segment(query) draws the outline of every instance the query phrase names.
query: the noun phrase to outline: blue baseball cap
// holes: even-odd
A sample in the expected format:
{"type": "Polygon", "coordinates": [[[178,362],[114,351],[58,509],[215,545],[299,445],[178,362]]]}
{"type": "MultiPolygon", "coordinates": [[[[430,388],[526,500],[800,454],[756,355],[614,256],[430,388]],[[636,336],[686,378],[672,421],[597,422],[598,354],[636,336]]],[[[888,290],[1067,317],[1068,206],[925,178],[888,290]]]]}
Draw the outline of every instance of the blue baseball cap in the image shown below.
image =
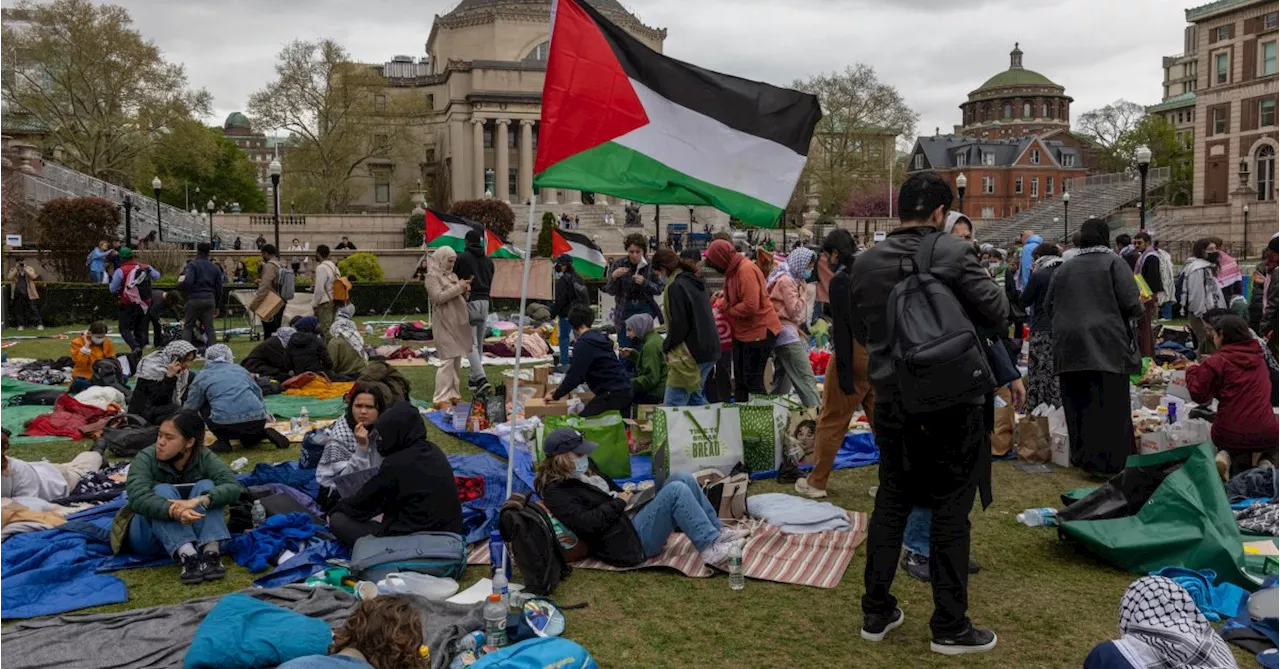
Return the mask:
{"type": "Polygon", "coordinates": [[[597,447],[596,443],[586,440],[581,433],[570,428],[558,428],[546,436],[544,442],[544,452],[546,456],[551,457],[570,452],[585,456],[593,452],[597,447]]]}

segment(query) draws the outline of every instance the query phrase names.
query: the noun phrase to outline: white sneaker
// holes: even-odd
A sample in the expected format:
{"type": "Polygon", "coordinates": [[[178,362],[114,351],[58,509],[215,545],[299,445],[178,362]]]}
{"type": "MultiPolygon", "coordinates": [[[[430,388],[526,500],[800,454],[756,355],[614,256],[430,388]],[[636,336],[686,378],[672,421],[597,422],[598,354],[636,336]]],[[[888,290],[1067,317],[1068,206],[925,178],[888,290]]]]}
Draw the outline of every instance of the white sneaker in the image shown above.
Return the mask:
{"type": "Polygon", "coordinates": [[[735,529],[723,528],[720,533],[716,543],[732,543],[745,540],[751,534],[750,530],[744,529],[735,529]]]}
{"type": "Polygon", "coordinates": [[[25,328],[25,326],[20,326],[22,325],[16,327],[18,331],[23,331],[25,328]]]}
{"type": "Polygon", "coordinates": [[[806,477],[796,480],[794,488],[797,493],[805,497],[812,499],[818,499],[825,498],[829,495],[826,490],[810,486],[806,477]]]}
{"type": "Polygon", "coordinates": [[[718,568],[728,562],[733,543],[727,542],[721,542],[717,541],[707,548],[700,552],[700,557],[707,565],[718,568]]]}
{"type": "Polygon", "coordinates": [[[43,331],[46,328],[42,325],[37,326],[37,330],[43,331]]]}

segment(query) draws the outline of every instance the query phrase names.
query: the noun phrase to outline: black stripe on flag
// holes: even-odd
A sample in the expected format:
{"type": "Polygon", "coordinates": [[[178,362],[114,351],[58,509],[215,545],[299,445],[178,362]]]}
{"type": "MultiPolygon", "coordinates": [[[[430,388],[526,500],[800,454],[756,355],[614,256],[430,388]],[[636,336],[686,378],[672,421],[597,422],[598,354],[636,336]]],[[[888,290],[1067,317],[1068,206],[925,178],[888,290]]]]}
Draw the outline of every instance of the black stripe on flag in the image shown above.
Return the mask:
{"type": "Polygon", "coordinates": [[[602,252],[602,248],[589,237],[583,234],[573,232],[565,230],[556,230],[564,238],[566,242],[579,244],[602,252]]]}
{"type": "Polygon", "coordinates": [[[608,20],[585,0],[565,0],[577,3],[595,21],[627,75],[672,102],[719,121],[732,128],[786,146],[800,155],[807,156],[814,127],[823,114],[816,96],[712,71],[665,56],[653,50],[608,20]]]}

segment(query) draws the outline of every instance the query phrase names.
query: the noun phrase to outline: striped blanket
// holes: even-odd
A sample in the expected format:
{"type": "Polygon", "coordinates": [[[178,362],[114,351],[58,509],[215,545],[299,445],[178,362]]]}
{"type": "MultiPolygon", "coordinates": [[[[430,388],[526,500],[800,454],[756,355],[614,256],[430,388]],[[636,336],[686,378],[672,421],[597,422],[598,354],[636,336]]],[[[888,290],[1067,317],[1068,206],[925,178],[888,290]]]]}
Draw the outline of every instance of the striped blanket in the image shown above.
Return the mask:
{"type": "MultiPolygon", "coordinates": [[[[847,531],[833,531],[804,535],[784,535],[777,527],[757,520],[744,520],[741,525],[751,528],[752,533],[744,545],[744,574],[747,578],[823,588],[833,588],[838,585],[856,549],[865,539],[868,527],[867,515],[850,511],[851,529],[847,531]]],[[[716,572],[703,562],[691,541],[683,533],[674,533],[669,539],[662,553],[636,567],[618,568],[592,558],[572,564],[576,568],[622,571],[656,567],[672,568],[690,577],[705,578],[716,572]]],[[[483,541],[471,545],[468,555],[468,565],[489,565],[488,543],[483,541]]]]}

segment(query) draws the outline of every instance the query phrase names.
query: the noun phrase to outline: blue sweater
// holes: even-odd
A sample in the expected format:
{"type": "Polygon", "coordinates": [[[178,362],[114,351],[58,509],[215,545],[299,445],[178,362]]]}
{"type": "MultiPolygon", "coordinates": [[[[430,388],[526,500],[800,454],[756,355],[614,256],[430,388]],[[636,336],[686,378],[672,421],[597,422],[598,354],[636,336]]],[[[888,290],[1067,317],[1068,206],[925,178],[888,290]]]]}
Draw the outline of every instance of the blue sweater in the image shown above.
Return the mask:
{"type": "Polygon", "coordinates": [[[184,292],[189,299],[217,300],[221,294],[223,282],[223,271],[208,258],[197,257],[189,262],[185,267],[183,281],[177,288],[184,292]]]}
{"type": "Polygon", "coordinates": [[[265,419],[267,413],[261,390],[248,371],[239,365],[231,363],[210,363],[195,378],[189,388],[184,408],[200,411],[207,406],[210,410],[208,420],[223,425],[230,425],[265,419]]]}

